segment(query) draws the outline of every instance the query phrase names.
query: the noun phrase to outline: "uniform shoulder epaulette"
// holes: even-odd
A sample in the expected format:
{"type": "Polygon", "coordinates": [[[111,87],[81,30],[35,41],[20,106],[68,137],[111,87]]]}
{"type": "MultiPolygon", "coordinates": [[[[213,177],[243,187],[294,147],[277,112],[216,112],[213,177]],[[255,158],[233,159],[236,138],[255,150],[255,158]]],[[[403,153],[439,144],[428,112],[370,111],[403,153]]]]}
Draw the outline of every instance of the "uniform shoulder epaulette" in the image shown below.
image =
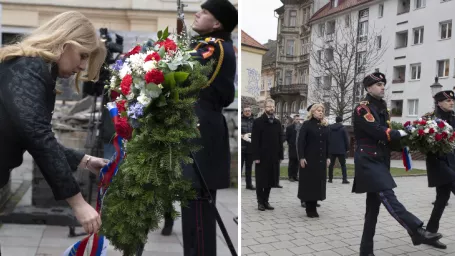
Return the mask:
{"type": "Polygon", "coordinates": [[[368,105],[369,103],[369,101],[362,101],[358,103],[361,105],[368,105]]]}
{"type": "Polygon", "coordinates": [[[215,44],[219,42],[223,42],[225,40],[221,39],[212,37],[208,37],[203,40],[208,43],[211,43],[215,44]]]}
{"type": "Polygon", "coordinates": [[[357,107],[356,108],[356,112],[359,117],[362,114],[360,113],[362,109],[366,111],[366,113],[362,116],[364,117],[366,121],[370,122],[374,122],[375,121],[374,117],[371,113],[369,106],[368,108],[369,101],[361,101],[357,107]]]}

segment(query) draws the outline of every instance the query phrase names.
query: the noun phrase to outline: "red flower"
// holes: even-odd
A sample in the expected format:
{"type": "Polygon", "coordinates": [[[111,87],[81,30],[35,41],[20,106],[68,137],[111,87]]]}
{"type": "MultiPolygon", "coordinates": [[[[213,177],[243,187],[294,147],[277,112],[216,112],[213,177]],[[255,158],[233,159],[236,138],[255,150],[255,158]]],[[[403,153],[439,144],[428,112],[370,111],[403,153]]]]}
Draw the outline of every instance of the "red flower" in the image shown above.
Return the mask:
{"type": "Polygon", "coordinates": [[[415,125],[419,124],[419,121],[415,120],[416,121],[413,121],[414,126],[415,125]]]}
{"type": "Polygon", "coordinates": [[[448,134],[445,132],[442,133],[442,138],[444,138],[444,139],[448,137],[448,134]]]}
{"type": "Polygon", "coordinates": [[[132,128],[129,124],[127,118],[125,117],[119,117],[117,120],[116,124],[115,122],[115,129],[118,135],[127,140],[131,139],[133,129],[132,128]]]}
{"type": "Polygon", "coordinates": [[[137,45],[139,46],[134,47],[132,50],[125,54],[125,57],[130,57],[128,56],[133,55],[139,53],[140,53],[141,47],[142,46],[137,45]]]}
{"type": "Polygon", "coordinates": [[[420,125],[426,125],[427,121],[426,123],[426,120],[422,120],[421,122],[420,120],[420,125]]]}
{"type": "Polygon", "coordinates": [[[111,100],[113,101],[119,96],[121,95],[117,92],[118,91],[112,90],[110,93],[111,100]]]}
{"type": "Polygon", "coordinates": [[[177,47],[176,43],[172,40],[168,38],[164,41],[159,42],[155,43],[161,47],[165,46],[164,47],[166,52],[171,51],[176,51],[177,47]]]}
{"type": "Polygon", "coordinates": [[[118,113],[122,113],[122,112],[126,111],[126,109],[125,105],[127,101],[125,100],[121,100],[118,102],[116,102],[117,110],[118,108],[118,113]]]}
{"type": "Polygon", "coordinates": [[[435,140],[438,141],[440,141],[442,139],[442,135],[440,134],[436,134],[435,136],[435,140]]]}
{"type": "Polygon", "coordinates": [[[449,139],[449,142],[453,142],[455,140],[455,136],[451,136],[449,139]]]}
{"type": "Polygon", "coordinates": [[[160,61],[159,60],[161,59],[160,55],[156,52],[153,53],[148,55],[147,55],[144,61],[145,62],[152,60],[160,61]]]}
{"type": "Polygon", "coordinates": [[[126,74],[128,75],[125,75],[120,84],[121,90],[124,95],[128,95],[130,92],[132,81],[132,76],[130,74],[126,74]]]}
{"type": "Polygon", "coordinates": [[[432,134],[436,131],[432,128],[429,129],[429,134],[432,134]]]}
{"type": "Polygon", "coordinates": [[[424,134],[424,130],[420,129],[419,128],[418,133],[419,136],[423,136],[424,134]]]}
{"type": "Polygon", "coordinates": [[[406,127],[410,125],[411,123],[412,122],[408,121],[404,123],[404,127],[406,127]]]}
{"type": "Polygon", "coordinates": [[[438,123],[438,127],[442,129],[443,127],[444,129],[445,125],[443,121],[442,121],[438,123]]]}
{"type": "Polygon", "coordinates": [[[148,83],[161,84],[164,80],[164,76],[162,72],[160,70],[156,69],[152,69],[152,70],[146,73],[145,78],[146,82],[148,83]]]}

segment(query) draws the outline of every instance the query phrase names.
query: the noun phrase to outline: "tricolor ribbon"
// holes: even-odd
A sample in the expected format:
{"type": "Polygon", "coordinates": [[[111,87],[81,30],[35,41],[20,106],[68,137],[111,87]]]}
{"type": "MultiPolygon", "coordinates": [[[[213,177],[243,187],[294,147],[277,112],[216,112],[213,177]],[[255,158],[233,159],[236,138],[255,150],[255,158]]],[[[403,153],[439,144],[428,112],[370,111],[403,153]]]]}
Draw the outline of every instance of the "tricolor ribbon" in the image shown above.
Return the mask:
{"type": "MultiPolygon", "coordinates": [[[[104,198],[111,183],[113,177],[118,173],[118,167],[125,156],[125,153],[123,149],[122,142],[123,138],[117,134],[116,134],[113,140],[113,144],[115,148],[115,152],[109,163],[102,168],[100,172],[100,182],[98,188],[98,192],[96,210],[101,216],[101,211],[103,204],[104,198]]],[[[83,256],[90,238],[93,237],[90,256],[103,256],[107,255],[107,245],[105,237],[97,233],[89,235],[82,240],[69,247],[62,256],[83,256]]],[[[115,103],[111,102],[107,104],[111,118],[115,124],[118,118],[118,110],[115,103]]]]}
{"type": "Polygon", "coordinates": [[[404,147],[403,150],[402,154],[403,164],[406,170],[407,171],[412,170],[412,160],[411,155],[409,151],[409,147],[404,147]]]}

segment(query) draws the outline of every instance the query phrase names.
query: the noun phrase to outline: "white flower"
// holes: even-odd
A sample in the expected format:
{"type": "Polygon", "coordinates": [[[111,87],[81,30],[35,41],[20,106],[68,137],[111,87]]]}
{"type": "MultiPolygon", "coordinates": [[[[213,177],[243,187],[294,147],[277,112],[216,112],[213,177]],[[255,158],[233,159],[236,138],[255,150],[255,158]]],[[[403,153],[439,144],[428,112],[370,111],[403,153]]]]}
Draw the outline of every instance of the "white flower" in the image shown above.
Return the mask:
{"type": "Polygon", "coordinates": [[[165,88],[163,87],[162,84],[158,84],[157,86],[161,89],[165,88]]]}
{"type": "Polygon", "coordinates": [[[129,100],[135,99],[134,98],[135,96],[133,92],[131,92],[125,97],[129,100]]]}
{"type": "Polygon", "coordinates": [[[129,66],[130,65],[124,64],[122,68],[119,72],[119,76],[121,80],[122,79],[124,78],[126,74],[131,74],[132,72],[129,66]]]}
{"type": "Polygon", "coordinates": [[[116,76],[112,76],[110,80],[110,88],[113,89],[115,88],[117,80],[117,77],[116,76]]]}
{"type": "Polygon", "coordinates": [[[151,71],[151,70],[156,68],[156,61],[152,60],[150,61],[148,61],[143,64],[143,68],[145,72],[147,72],[151,71]]]}
{"type": "Polygon", "coordinates": [[[138,102],[145,106],[149,106],[147,105],[150,104],[151,99],[147,97],[144,93],[141,92],[141,93],[137,99],[138,102]]]}
{"type": "Polygon", "coordinates": [[[424,133],[429,133],[429,128],[426,128],[424,131],[424,133]]]}
{"type": "Polygon", "coordinates": [[[135,54],[130,56],[126,61],[134,72],[141,73],[143,73],[143,69],[144,59],[146,58],[146,54],[142,53],[138,53],[140,54],[135,54]]]}

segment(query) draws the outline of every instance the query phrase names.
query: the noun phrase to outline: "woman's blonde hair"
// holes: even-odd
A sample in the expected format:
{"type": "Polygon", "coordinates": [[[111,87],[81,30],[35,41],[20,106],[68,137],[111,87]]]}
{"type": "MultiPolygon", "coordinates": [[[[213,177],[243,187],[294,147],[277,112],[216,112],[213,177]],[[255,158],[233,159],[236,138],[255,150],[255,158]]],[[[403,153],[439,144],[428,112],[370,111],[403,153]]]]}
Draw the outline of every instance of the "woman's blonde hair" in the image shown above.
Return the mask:
{"type": "Polygon", "coordinates": [[[315,117],[313,115],[315,111],[319,108],[322,108],[323,116],[322,120],[321,121],[321,125],[326,126],[328,125],[328,122],[326,118],[325,117],[325,107],[324,105],[320,103],[316,103],[315,105],[314,103],[310,110],[307,114],[306,120],[310,120],[315,117]]]}
{"type": "Polygon", "coordinates": [[[105,60],[106,50],[104,45],[99,38],[96,30],[92,23],[83,15],[76,11],[70,11],[59,14],[52,19],[35,30],[21,41],[15,44],[6,46],[0,49],[0,62],[6,61],[13,58],[22,56],[29,57],[40,57],[49,62],[57,62],[64,51],[63,49],[65,44],[70,44],[90,54],[88,64],[86,77],[83,77],[78,73],[76,77],[76,86],[79,79],[86,81],[98,80],[100,70],[105,60]]]}

